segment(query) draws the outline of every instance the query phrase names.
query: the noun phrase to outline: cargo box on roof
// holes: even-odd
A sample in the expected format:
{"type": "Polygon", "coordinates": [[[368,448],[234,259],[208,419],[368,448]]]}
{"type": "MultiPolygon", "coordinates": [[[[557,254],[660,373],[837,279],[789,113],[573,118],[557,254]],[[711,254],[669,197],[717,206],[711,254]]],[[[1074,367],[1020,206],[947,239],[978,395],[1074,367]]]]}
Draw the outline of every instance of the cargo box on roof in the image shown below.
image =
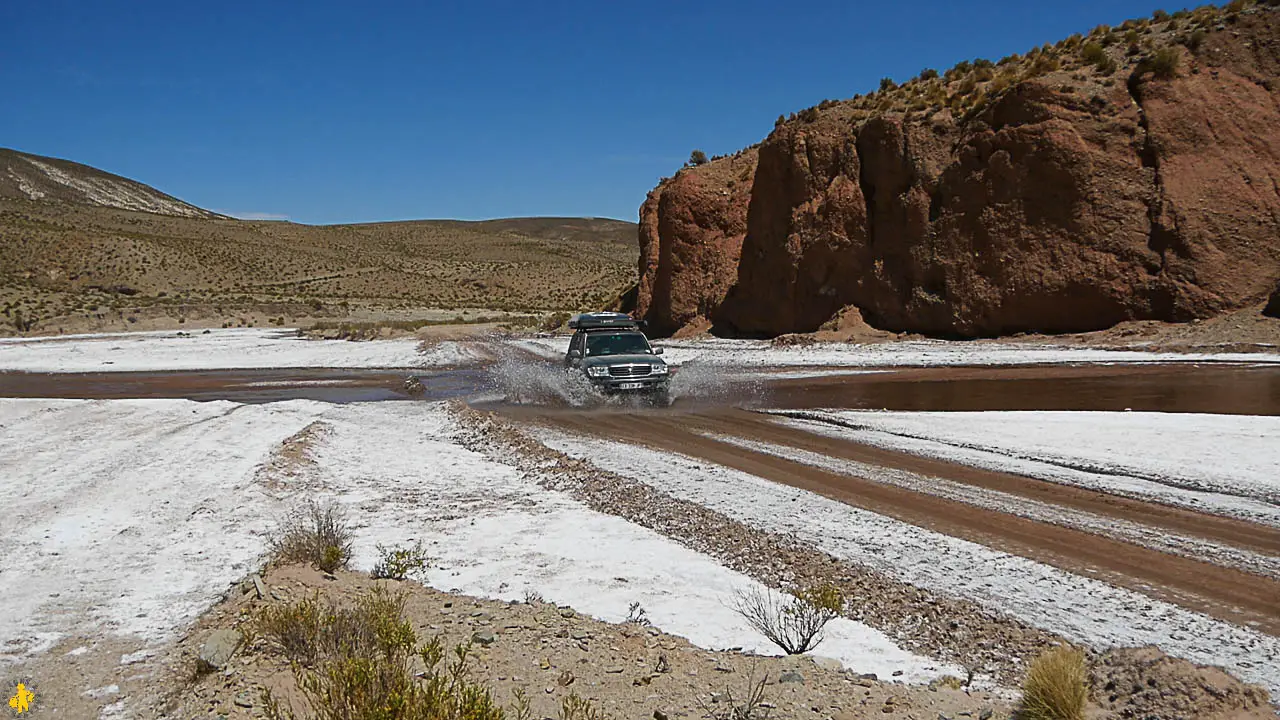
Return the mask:
{"type": "Polygon", "coordinates": [[[640,325],[635,319],[623,313],[609,312],[596,312],[576,315],[569,320],[568,327],[574,330],[605,329],[637,329],[640,325]]]}

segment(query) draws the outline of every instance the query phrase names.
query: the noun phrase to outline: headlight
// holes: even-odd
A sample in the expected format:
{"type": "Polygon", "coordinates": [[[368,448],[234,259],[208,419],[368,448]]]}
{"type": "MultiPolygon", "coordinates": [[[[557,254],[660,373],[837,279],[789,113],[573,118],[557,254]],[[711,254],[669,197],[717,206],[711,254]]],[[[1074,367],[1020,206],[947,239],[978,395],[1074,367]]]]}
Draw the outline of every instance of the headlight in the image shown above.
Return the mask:
{"type": "Polygon", "coordinates": [[[590,377],[602,377],[608,375],[608,368],[604,366],[591,366],[587,368],[587,372],[590,377]]]}
{"type": "Polygon", "coordinates": [[[669,370],[668,366],[665,364],[656,364],[652,366],[652,374],[659,375],[664,375],[668,374],[669,370]]]}

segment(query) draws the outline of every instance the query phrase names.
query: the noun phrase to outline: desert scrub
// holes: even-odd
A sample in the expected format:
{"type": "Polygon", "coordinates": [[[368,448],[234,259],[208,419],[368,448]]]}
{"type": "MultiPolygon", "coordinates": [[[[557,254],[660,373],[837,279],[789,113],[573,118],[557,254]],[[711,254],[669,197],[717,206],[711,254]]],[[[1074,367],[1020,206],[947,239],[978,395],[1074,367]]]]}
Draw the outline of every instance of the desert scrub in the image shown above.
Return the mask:
{"type": "Polygon", "coordinates": [[[1047,651],[1034,659],[1030,664],[1023,686],[1022,710],[1019,716],[1025,720],[1082,720],[1088,691],[1085,655],[1083,651],[1065,645],[1047,651]]]}
{"type": "Polygon", "coordinates": [[[821,642],[823,628],[844,610],[844,597],[835,585],[825,584],[794,590],[787,594],[779,593],[766,588],[755,588],[737,591],[731,607],[753,627],[787,654],[800,654],[816,648],[821,642]]]}
{"type": "Polygon", "coordinates": [[[378,544],[377,551],[380,558],[371,571],[371,576],[376,579],[382,579],[403,580],[409,577],[421,577],[426,571],[428,560],[428,556],[421,542],[417,541],[413,546],[405,547],[398,546],[386,547],[378,544]]]}
{"type": "MultiPolygon", "coordinates": [[[[376,590],[359,598],[354,606],[327,605],[319,614],[319,623],[304,626],[309,663],[286,651],[294,670],[296,683],[311,712],[304,717],[318,720],[503,720],[503,709],[494,702],[488,688],[467,678],[468,646],[455,647],[450,661],[444,664],[445,652],[438,637],[420,645],[411,623],[403,616],[404,596],[376,590]],[[415,675],[414,664],[418,661],[424,670],[415,675]]],[[[267,691],[263,691],[263,711],[268,720],[297,720],[298,716],[267,691]]],[[[275,611],[278,615],[308,617],[320,607],[319,600],[310,600],[275,611]]],[[[265,636],[272,639],[270,623],[260,628],[265,636]]]]}
{"type": "Polygon", "coordinates": [[[273,558],[280,563],[304,563],[313,565],[322,571],[331,573],[347,567],[351,559],[352,545],[352,534],[344,514],[336,504],[320,504],[313,501],[287,515],[270,542],[270,551],[273,558]]]}

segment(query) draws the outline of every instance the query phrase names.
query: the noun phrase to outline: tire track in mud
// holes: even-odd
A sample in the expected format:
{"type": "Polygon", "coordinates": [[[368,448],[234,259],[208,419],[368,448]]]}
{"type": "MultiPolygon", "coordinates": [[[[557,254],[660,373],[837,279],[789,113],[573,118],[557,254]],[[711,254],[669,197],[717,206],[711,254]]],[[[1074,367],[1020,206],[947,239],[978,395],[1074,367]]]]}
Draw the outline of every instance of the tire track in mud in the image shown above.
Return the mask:
{"type": "MultiPolygon", "coordinates": [[[[549,414],[540,421],[570,432],[624,441],[693,457],[815,493],[922,527],[1045,563],[1073,573],[1096,578],[1230,622],[1241,624],[1272,634],[1280,634],[1280,582],[1202,561],[1171,555],[1134,544],[848,476],[708,438],[699,433],[722,434],[795,447],[883,466],[903,468],[896,455],[783,427],[746,411],[731,410],[705,414],[549,414]]],[[[1111,515],[1140,523],[1152,524],[1148,515],[1191,534],[1273,553],[1280,539],[1273,529],[1129,500],[1107,503],[1116,499],[1055,488],[1038,490],[1041,497],[1060,498],[1082,508],[1100,506],[1111,515]]],[[[954,465],[928,460],[928,471],[905,468],[958,481],[978,480],[954,465]]],[[[982,478],[1030,493],[1038,481],[1008,478],[982,478]]]]}

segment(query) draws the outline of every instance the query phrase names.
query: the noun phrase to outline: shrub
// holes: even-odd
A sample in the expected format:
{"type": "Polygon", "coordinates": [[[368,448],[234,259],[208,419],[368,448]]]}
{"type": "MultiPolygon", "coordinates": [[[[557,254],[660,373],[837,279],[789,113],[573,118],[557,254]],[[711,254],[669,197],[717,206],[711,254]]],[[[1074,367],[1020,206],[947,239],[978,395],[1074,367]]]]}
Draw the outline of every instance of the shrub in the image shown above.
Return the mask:
{"type": "Polygon", "coordinates": [[[1225,7],[1228,12],[1233,13],[1238,13],[1245,9],[1246,5],[1245,0],[1231,0],[1225,7]]]}
{"type": "Polygon", "coordinates": [[[925,81],[935,79],[939,77],[939,74],[937,70],[932,68],[925,68],[919,75],[919,80],[925,81]]]}
{"type": "Polygon", "coordinates": [[[706,164],[708,161],[707,155],[702,150],[695,149],[691,153],[688,163],[691,165],[696,166],[706,164]]]}
{"type": "Polygon", "coordinates": [[[343,512],[336,504],[309,503],[290,514],[282,523],[277,536],[270,541],[270,552],[279,563],[309,563],[328,573],[348,567],[351,556],[352,535],[343,512]]]}
{"type": "Polygon", "coordinates": [[[1095,67],[1098,72],[1103,75],[1110,75],[1116,72],[1118,68],[1118,63],[1113,59],[1109,57],[1105,57],[1104,60],[1097,64],[1095,67]]]}
{"type": "Polygon", "coordinates": [[[1082,48],[1080,54],[1082,59],[1089,64],[1096,65],[1100,63],[1108,57],[1104,49],[1100,44],[1093,42],[1088,42],[1082,48]]]}
{"type": "Polygon", "coordinates": [[[896,83],[890,77],[885,77],[880,80],[879,87],[879,92],[889,92],[897,87],[896,83]]]}
{"type": "Polygon", "coordinates": [[[726,687],[723,693],[723,699],[719,701],[713,700],[714,705],[709,705],[698,698],[704,717],[710,720],[764,720],[768,717],[772,705],[765,703],[765,690],[769,679],[767,674],[761,675],[757,681],[757,667],[754,662],[746,680],[745,690],[735,696],[731,687],[726,687]]]}
{"type": "Polygon", "coordinates": [[[1174,47],[1166,47],[1161,49],[1141,62],[1138,68],[1139,73],[1149,71],[1153,73],[1158,79],[1170,79],[1176,76],[1180,60],[1178,52],[1174,47]]]}
{"type": "Polygon", "coordinates": [[[822,629],[843,610],[844,598],[834,585],[821,585],[794,591],[788,596],[766,589],[738,590],[733,607],[751,626],[788,654],[800,654],[817,647],[822,640],[822,629]]]}
{"type": "Polygon", "coordinates": [[[374,579],[383,579],[402,580],[412,576],[421,577],[426,571],[428,556],[420,540],[411,547],[405,547],[393,546],[389,548],[378,545],[377,548],[380,558],[373,568],[371,574],[374,579]]]}
{"type": "Polygon", "coordinates": [[[1031,662],[1023,686],[1022,711],[1019,717],[1029,720],[1082,720],[1088,691],[1084,651],[1062,646],[1043,653],[1031,662]]]}
{"type": "Polygon", "coordinates": [[[1201,29],[1197,29],[1185,38],[1183,42],[1187,48],[1194,52],[1199,50],[1207,37],[1207,33],[1201,29]]]}
{"type": "Polygon", "coordinates": [[[582,698],[575,693],[571,692],[563,699],[559,713],[560,720],[607,720],[607,716],[589,701],[582,698]]]}
{"type": "Polygon", "coordinates": [[[1166,11],[1162,9],[1158,9],[1154,11],[1152,16],[1154,20],[1158,22],[1162,22],[1166,21],[1170,19],[1170,14],[1166,11]]]}
{"type": "MultiPolygon", "coordinates": [[[[331,605],[319,613],[319,623],[301,624],[293,628],[310,654],[309,665],[287,653],[294,668],[296,683],[316,720],[503,720],[503,710],[493,702],[489,689],[467,678],[468,646],[455,647],[452,661],[441,668],[445,653],[438,638],[420,646],[411,624],[403,615],[404,597],[377,590],[361,597],[353,607],[331,605]],[[412,661],[419,658],[425,671],[415,674],[412,661]]],[[[298,720],[292,710],[284,707],[269,691],[263,691],[263,713],[270,720],[298,720]]],[[[284,618],[309,616],[320,607],[317,599],[272,611],[284,618]]]]}

